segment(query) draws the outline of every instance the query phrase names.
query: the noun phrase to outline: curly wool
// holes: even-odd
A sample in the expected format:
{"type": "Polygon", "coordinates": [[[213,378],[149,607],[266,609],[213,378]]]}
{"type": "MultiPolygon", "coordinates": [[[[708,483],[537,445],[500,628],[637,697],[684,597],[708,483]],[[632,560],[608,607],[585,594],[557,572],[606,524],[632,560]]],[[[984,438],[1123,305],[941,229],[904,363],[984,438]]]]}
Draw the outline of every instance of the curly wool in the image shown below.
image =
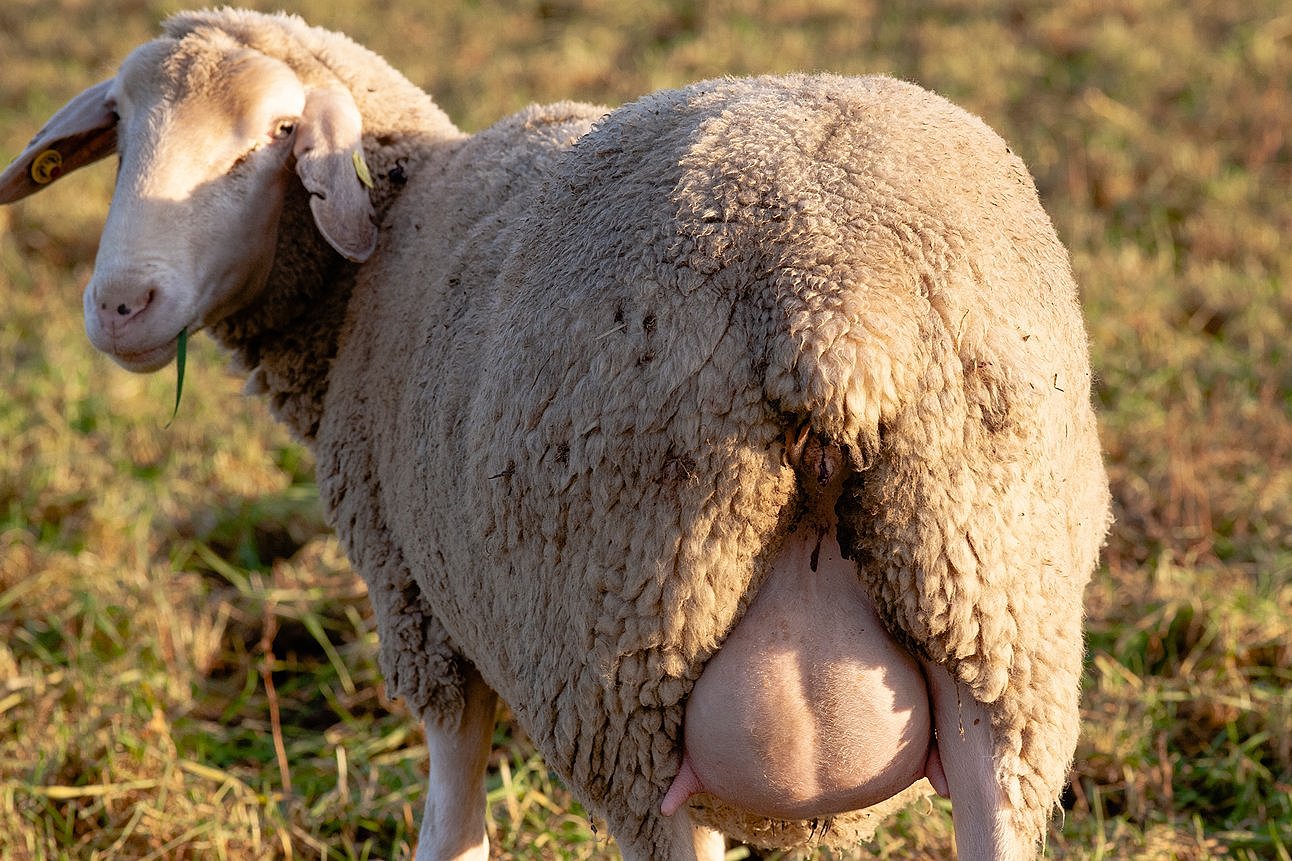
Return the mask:
{"type": "MultiPolygon", "coordinates": [[[[1107,495],[1090,409],[1087,352],[1068,263],[1022,165],[984,124],[929,92],[884,78],[793,77],[710,82],[651,96],[613,112],[580,136],[594,109],[532,109],[467,141],[394,207],[384,241],[402,254],[365,267],[334,378],[319,445],[322,479],[343,525],[359,516],[346,486],[377,485],[381,516],[432,612],[586,804],[607,819],[625,851],[664,858],[665,830],[654,809],[678,766],[682,711],[690,686],[741,614],[786,531],[795,483],[781,456],[784,429],[807,420],[866,467],[840,504],[846,546],[890,627],[917,652],[945,663],[994,714],[997,776],[1024,831],[1039,837],[1065,777],[1075,740],[1082,590],[1106,527],[1107,495]]],[[[788,846],[815,840],[813,823],[757,823],[713,805],[703,817],[725,829],[788,846]]]]}

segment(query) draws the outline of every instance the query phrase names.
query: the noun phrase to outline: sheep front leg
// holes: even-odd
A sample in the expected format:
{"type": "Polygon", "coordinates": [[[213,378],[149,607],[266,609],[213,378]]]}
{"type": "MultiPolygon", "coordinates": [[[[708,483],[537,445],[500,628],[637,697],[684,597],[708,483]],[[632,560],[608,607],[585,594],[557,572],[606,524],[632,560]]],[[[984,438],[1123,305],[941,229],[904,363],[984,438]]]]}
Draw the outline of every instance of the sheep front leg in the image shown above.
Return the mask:
{"type": "Polygon", "coordinates": [[[469,667],[463,678],[464,705],[460,715],[443,718],[427,717],[424,722],[430,765],[428,786],[415,861],[486,861],[489,856],[488,838],[485,829],[485,774],[491,747],[497,697],[473,667],[469,667]]]}
{"type": "Polygon", "coordinates": [[[951,799],[958,861],[1027,861],[1037,856],[1031,836],[1019,834],[1011,821],[1009,803],[997,782],[993,765],[993,742],[990,716],[986,707],[955,681],[943,665],[921,660],[929,682],[937,741],[926,769],[936,789],[951,799]]]}

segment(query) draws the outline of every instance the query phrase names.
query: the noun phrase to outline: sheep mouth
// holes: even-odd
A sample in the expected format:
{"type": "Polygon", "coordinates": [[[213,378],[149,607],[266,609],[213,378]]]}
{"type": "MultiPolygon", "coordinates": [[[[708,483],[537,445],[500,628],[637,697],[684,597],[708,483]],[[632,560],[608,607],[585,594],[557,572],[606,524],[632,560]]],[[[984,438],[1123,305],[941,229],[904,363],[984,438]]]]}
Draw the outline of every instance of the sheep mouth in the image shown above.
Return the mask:
{"type": "Polygon", "coordinates": [[[166,367],[176,356],[178,351],[179,333],[165,342],[153,347],[141,350],[126,350],[115,348],[108,352],[110,357],[123,368],[134,373],[151,373],[166,367]]]}

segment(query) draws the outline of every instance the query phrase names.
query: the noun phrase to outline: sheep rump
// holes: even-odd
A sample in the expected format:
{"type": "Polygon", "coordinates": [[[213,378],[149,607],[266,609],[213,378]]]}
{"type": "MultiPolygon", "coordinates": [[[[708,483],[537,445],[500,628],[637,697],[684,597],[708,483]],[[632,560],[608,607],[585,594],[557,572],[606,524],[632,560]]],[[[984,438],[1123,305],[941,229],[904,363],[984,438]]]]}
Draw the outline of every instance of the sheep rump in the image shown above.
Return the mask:
{"type": "MultiPolygon", "coordinates": [[[[383,620],[383,665],[396,692],[423,706],[453,690],[453,650],[469,656],[559,771],[618,836],[664,846],[654,810],[677,767],[683,705],[690,686],[752,597],[794,511],[794,475],[782,462],[785,429],[803,423],[845,445],[862,472],[839,507],[851,554],[888,624],[916,653],[947,662],[1003,729],[995,769],[1026,832],[1039,837],[1066,775],[1076,737],[1082,591],[1106,527],[1106,488],[1090,409],[1087,349],[1067,260],[1022,165],[984,124],[930,92],[885,78],[788,77],[713,81],[648,97],[611,113],[577,136],[596,110],[569,105],[533,109],[477,135],[398,201],[383,224],[383,245],[403,253],[389,272],[379,251],[354,292],[318,438],[320,482],[357,565],[382,603],[405,615],[383,620]],[[449,673],[426,672],[430,652],[449,673]]],[[[693,804],[703,820],[762,845],[804,845],[822,839],[817,823],[779,823],[693,804]]],[[[874,809],[835,822],[824,839],[843,845],[873,829],[874,809]]]]}

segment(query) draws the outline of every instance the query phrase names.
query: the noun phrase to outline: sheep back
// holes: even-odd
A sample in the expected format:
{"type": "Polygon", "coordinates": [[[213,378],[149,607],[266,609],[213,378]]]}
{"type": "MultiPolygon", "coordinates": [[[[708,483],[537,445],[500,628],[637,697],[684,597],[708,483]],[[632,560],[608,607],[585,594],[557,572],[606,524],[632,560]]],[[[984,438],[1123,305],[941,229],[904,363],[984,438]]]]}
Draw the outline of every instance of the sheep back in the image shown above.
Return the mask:
{"type": "MultiPolygon", "coordinates": [[[[506,701],[552,765],[622,841],[648,847],[667,844],[655,810],[678,765],[683,704],[696,677],[748,604],[795,515],[794,473],[782,462],[785,430],[805,423],[846,446],[859,473],[840,505],[841,538],[891,629],[918,653],[946,663],[978,699],[995,705],[998,778],[1034,833],[1057,796],[1075,740],[1082,590],[1106,524],[1106,490],[1090,413],[1086,346],[1066,257],[1021,164],[983,123],[922,89],[882,78],[789,77],[707,82],[641,99],[588,126],[595,108],[530,109],[423,165],[423,179],[397,202],[377,255],[360,275],[320,437],[320,480],[360,571],[368,544],[394,548],[428,613],[506,701]]],[[[822,838],[815,823],[754,822],[713,805],[702,817],[765,844],[802,845],[822,838]]],[[[840,818],[827,842],[855,840],[865,813],[840,818]]],[[[407,595],[408,580],[370,586],[407,595]]],[[[419,661],[402,650],[386,666],[419,661]]]]}

